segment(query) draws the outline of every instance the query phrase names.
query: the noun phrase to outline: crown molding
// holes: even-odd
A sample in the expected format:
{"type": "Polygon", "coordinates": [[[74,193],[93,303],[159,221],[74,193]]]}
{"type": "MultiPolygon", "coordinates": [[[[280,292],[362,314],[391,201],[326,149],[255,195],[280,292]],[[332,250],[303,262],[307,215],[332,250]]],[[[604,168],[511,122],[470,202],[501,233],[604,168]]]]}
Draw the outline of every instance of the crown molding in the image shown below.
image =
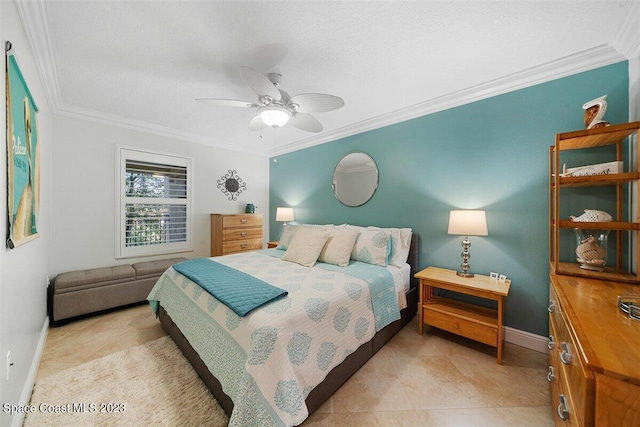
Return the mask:
{"type": "Polygon", "coordinates": [[[267,157],[266,152],[259,152],[238,146],[233,144],[215,141],[211,138],[196,134],[178,130],[172,128],[110,114],[82,108],[63,105],[57,109],[56,114],[79,119],[91,121],[111,126],[175,139],[202,144],[212,147],[264,157],[267,157]]]}
{"type": "Polygon", "coordinates": [[[210,138],[162,126],[71,106],[64,104],[60,88],[49,17],[49,12],[45,1],[37,0],[14,0],[26,35],[34,52],[35,62],[44,85],[44,90],[52,113],[101,123],[113,126],[207,145],[234,151],[269,157],[284,154],[406,121],[418,117],[434,113],[582,72],[619,62],[637,54],[640,47],[640,34],[637,29],[640,12],[640,5],[636,2],[632,4],[632,9],[616,37],[613,45],[603,45],[479,85],[471,87],[404,108],[296,142],[282,145],[264,152],[258,152],[224,142],[214,141],[210,138]]]}
{"type": "Polygon", "coordinates": [[[38,1],[16,0],[15,3],[24,31],[33,51],[37,68],[44,85],[44,90],[51,112],[56,113],[62,103],[57,68],[55,60],[55,50],[51,40],[52,40],[49,22],[49,12],[44,1],[38,1]]]}
{"type": "Polygon", "coordinates": [[[630,10],[612,43],[615,48],[628,59],[635,57],[640,56],[640,2],[637,1],[632,3],[630,10]]]}
{"type": "Polygon", "coordinates": [[[431,114],[517,90],[533,86],[575,74],[623,61],[625,57],[610,45],[604,45],[575,54],[538,66],[456,92],[452,93],[382,115],[314,137],[290,144],[279,146],[277,152],[273,150],[268,151],[271,157],[299,150],[350,136],[392,125],[418,117],[431,114]]]}

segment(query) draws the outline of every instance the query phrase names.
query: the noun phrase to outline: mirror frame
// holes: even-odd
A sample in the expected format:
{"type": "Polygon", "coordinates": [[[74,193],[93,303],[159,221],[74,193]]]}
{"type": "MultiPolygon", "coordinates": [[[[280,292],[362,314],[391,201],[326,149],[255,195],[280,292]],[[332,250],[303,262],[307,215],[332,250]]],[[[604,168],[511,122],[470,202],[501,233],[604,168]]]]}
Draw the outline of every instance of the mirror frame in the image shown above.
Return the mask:
{"type": "Polygon", "coordinates": [[[371,200],[375,194],[377,190],[379,183],[380,176],[379,169],[375,161],[372,156],[365,152],[361,151],[355,151],[357,152],[352,152],[345,155],[340,159],[334,168],[331,184],[334,195],[339,202],[348,207],[357,207],[362,206],[371,200]],[[342,161],[353,154],[361,154],[367,156],[373,164],[374,168],[376,172],[376,181],[372,191],[365,201],[359,204],[355,205],[351,205],[346,203],[342,200],[339,197],[336,190],[335,180],[336,178],[336,172],[342,161]]]}

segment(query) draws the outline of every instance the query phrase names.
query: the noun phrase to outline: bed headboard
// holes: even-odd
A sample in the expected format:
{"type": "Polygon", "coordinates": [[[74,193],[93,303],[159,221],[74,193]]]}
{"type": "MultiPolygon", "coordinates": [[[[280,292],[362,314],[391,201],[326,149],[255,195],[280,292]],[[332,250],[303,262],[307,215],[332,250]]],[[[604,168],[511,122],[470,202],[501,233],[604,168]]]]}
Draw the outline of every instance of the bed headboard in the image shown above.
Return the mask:
{"type": "Polygon", "coordinates": [[[410,287],[416,287],[418,280],[414,278],[415,274],[420,271],[419,264],[419,241],[420,239],[418,234],[413,233],[412,235],[410,249],[408,257],[407,262],[411,267],[411,283],[410,287]]]}

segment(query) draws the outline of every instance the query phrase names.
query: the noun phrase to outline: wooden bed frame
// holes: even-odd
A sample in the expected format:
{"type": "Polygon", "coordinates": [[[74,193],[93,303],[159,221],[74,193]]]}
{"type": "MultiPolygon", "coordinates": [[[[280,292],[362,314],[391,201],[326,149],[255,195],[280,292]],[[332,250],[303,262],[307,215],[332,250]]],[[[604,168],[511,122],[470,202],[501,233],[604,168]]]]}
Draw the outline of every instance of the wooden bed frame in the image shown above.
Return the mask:
{"type": "MultiPolygon", "coordinates": [[[[409,256],[407,262],[411,265],[410,287],[407,293],[407,307],[401,311],[401,318],[382,329],[368,342],[362,345],[353,353],[348,356],[342,363],[331,370],[323,382],[316,386],[307,397],[305,401],[310,414],[316,410],[331,396],[362,366],[400,330],[410,321],[417,312],[418,296],[417,280],[413,276],[418,270],[418,253],[419,237],[413,233],[409,256]]],[[[230,416],[234,405],[230,397],[223,392],[220,382],[213,376],[197,353],[162,306],[159,306],[159,318],[163,328],[176,344],[212,393],[226,413],[230,416]]]]}

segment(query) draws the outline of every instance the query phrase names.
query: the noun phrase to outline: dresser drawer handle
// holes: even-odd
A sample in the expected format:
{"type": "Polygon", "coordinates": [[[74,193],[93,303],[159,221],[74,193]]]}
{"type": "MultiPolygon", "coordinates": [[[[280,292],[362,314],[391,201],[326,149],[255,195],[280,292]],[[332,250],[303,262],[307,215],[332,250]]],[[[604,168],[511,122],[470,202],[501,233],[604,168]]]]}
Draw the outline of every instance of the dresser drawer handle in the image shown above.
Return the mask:
{"type": "Polygon", "coordinates": [[[560,358],[563,364],[567,365],[571,365],[572,356],[570,352],[568,343],[563,341],[561,345],[562,351],[560,355],[560,358]]]}
{"type": "Polygon", "coordinates": [[[241,248],[247,248],[248,246],[248,244],[244,243],[242,245],[241,243],[241,248]]]}
{"type": "Polygon", "coordinates": [[[548,382],[554,382],[556,378],[555,375],[555,371],[553,366],[549,366],[549,369],[547,377],[548,382]]]}
{"type": "Polygon", "coordinates": [[[240,235],[241,237],[245,237],[247,236],[247,232],[241,232],[240,235]]]}
{"type": "Polygon", "coordinates": [[[553,335],[549,335],[548,345],[547,345],[549,350],[553,350],[555,346],[555,340],[553,335]]]}
{"type": "Polygon", "coordinates": [[[565,394],[561,394],[560,397],[560,402],[557,408],[557,412],[560,419],[566,422],[569,418],[569,414],[568,407],[565,394]]]}
{"type": "Polygon", "coordinates": [[[244,224],[245,224],[249,221],[246,219],[241,219],[241,223],[244,224]]]}
{"type": "Polygon", "coordinates": [[[551,313],[553,313],[555,310],[555,301],[551,300],[550,300],[548,308],[548,312],[551,313]]]}

